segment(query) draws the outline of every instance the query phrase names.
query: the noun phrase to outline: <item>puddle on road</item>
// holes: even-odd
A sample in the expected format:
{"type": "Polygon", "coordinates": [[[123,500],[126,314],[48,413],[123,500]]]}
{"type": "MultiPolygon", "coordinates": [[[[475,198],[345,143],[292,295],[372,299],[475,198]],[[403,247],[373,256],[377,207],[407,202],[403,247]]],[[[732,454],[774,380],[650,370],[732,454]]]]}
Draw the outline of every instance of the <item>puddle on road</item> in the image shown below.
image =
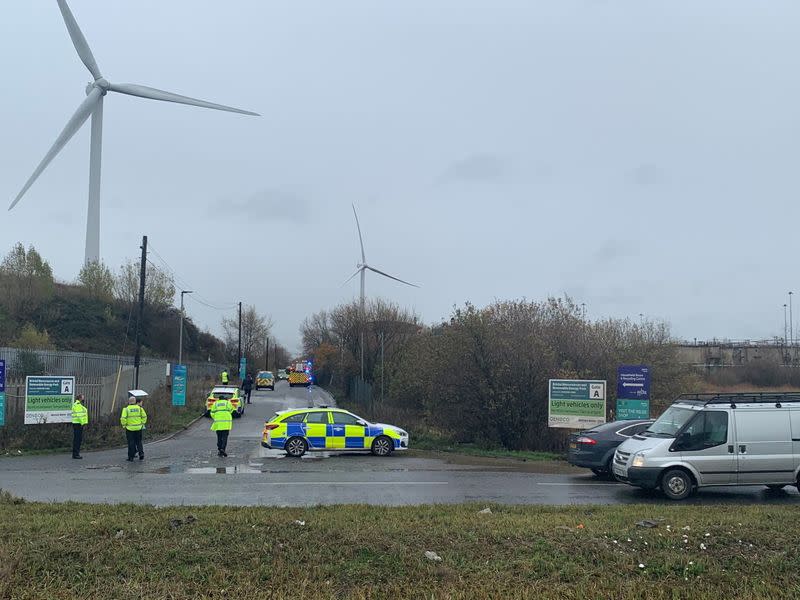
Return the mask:
{"type": "MultiPolygon", "coordinates": [[[[258,458],[264,458],[276,460],[282,459],[297,460],[296,458],[290,457],[282,450],[273,450],[262,448],[259,451],[258,458]]],[[[308,452],[299,459],[305,461],[316,461],[330,458],[331,454],[330,452],[308,452]]]]}
{"type": "Polygon", "coordinates": [[[259,468],[254,468],[247,465],[233,465],[235,466],[221,467],[210,467],[188,468],[184,472],[191,474],[261,474],[264,472],[259,468]]]}

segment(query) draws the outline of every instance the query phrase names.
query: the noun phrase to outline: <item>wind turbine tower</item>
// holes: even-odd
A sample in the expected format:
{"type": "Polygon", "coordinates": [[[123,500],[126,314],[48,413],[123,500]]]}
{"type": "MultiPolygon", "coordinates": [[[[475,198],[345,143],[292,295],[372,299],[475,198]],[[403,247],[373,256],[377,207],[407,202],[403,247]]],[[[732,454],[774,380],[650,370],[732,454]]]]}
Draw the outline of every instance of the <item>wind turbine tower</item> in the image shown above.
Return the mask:
{"type": "Polygon", "coordinates": [[[361,262],[357,265],[357,269],[345,282],[345,284],[352,280],[356,275],[360,275],[360,356],[361,378],[363,382],[364,376],[364,348],[365,304],[365,277],[368,270],[385,277],[399,282],[412,287],[418,288],[419,286],[400,279],[377,269],[369,265],[366,260],[362,234],[359,221],[356,210],[354,205],[352,205],[353,210],[358,232],[361,252],[361,262]]]}
{"type": "Polygon", "coordinates": [[[255,116],[260,116],[256,113],[192,98],[157,89],[135,84],[113,84],[103,77],[87,42],[65,0],[56,0],[61,12],[71,39],[79,57],[94,78],[86,87],[86,97],[61,132],[52,146],[11,204],[8,210],[12,210],[53,159],[91,116],[90,175],[85,254],[85,264],[99,261],[100,215],[100,195],[103,107],[104,98],[109,91],[149,99],[183,104],[255,116]]]}

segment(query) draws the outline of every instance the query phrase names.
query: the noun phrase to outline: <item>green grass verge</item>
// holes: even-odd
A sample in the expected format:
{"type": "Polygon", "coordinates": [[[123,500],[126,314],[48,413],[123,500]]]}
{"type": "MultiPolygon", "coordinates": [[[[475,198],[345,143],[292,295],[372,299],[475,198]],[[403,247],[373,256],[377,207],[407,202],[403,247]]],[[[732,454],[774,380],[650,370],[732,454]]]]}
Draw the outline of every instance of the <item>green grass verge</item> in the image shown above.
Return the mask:
{"type": "Polygon", "coordinates": [[[0,495],[0,598],[342,598],[688,598],[695,599],[800,597],[797,507],[789,506],[713,506],[514,507],[492,506],[492,514],[479,514],[476,505],[389,508],[362,506],[303,508],[153,508],[148,506],[15,503],[13,497],[0,495]],[[663,518],[656,529],[637,528],[637,520],[663,518]],[[441,561],[426,559],[425,551],[436,552],[441,561]]]}
{"type": "Polygon", "coordinates": [[[440,452],[447,452],[472,456],[499,458],[509,458],[528,461],[543,461],[562,460],[563,456],[559,453],[532,451],[516,451],[486,447],[476,444],[457,443],[448,438],[429,433],[420,432],[411,437],[411,449],[440,452]]]}

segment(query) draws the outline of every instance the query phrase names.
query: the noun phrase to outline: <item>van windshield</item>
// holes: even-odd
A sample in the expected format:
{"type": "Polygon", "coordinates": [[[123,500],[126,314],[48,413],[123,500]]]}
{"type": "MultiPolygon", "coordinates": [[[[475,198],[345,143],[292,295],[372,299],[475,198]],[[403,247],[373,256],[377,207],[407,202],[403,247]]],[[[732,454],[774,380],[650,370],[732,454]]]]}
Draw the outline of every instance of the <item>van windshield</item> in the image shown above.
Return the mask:
{"type": "Polygon", "coordinates": [[[671,406],[653,423],[649,427],[643,435],[650,435],[664,437],[675,437],[676,433],[695,415],[697,411],[685,407],[671,406]]]}

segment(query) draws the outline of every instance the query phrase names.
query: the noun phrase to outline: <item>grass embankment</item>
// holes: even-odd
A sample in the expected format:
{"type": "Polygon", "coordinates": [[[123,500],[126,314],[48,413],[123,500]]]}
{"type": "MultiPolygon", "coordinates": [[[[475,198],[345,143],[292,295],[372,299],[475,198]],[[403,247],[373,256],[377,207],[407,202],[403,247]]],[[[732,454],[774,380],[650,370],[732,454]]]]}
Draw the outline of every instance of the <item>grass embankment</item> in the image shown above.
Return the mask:
{"type": "MultiPolygon", "coordinates": [[[[162,388],[144,401],[144,405],[148,418],[145,442],[182,430],[205,410],[205,398],[212,384],[207,382],[195,382],[190,384],[187,393],[187,405],[183,407],[173,407],[168,391],[162,388]]],[[[17,415],[17,420],[0,429],[0,456],[16,456],[70,451],[72,440],[72,424],[22,425],[22,415],[17,415]]],[[[100,418],[90,414],[90,421],[84,432],[82,450],[119,447],[126,444],[124,432],[119,424],[119,416],[123,406],[119,405],[115,409],[115,414],[100,418]]]]}
{"type": "Polygon", "coordinates": [[[16,504],[8,496],[0,508],[0,598],[405,598],[787,598],[800,596],[798,539],[800,528],[795,507],[738,506],[705,508],[699,506],[533,507],[492,507],[492,514],[479,514],[480,505],[392,508],[349,506],[314,508],[156,508],[139,506],[16,504]],[[636,520],[663,518],[655,529],[637,527],[636,520]],[[442,560],[427,559],[425,551],[435,552],[442,560]]]}
{"type": "Polygon", "coordinates": [[[429,433],[421,432],[412,436],[411,441],[411,449],[436,452],[444,452],[472,456],[496,458],[507,458],[526,461],[543,461],[562,460],[564,455],[553,452],[529,451],[518,451],[482,446],[478,444],[458,443],[449,438],[429,433]]]}
{"type": "Polygon", "coordinates": [[[540,451],[518,451],[474,443],[461,443],[456,441],[444,432],[432,430],[423,423],[418,415],[394,411],[389,407],[384,406],[374,411],[363,406],[359,406],[344,400],[338,400],[344,397],[344,393],[334,389],[324,388],[337,399],[337,406],[352,412],[374,422],[383,422],[399,426],[408,430],[410,434],[410,447],[412,451],[441,452],[480,457],[512,459],[524,461],[544,461],[563,460],[563,453],[540,451]]]}

